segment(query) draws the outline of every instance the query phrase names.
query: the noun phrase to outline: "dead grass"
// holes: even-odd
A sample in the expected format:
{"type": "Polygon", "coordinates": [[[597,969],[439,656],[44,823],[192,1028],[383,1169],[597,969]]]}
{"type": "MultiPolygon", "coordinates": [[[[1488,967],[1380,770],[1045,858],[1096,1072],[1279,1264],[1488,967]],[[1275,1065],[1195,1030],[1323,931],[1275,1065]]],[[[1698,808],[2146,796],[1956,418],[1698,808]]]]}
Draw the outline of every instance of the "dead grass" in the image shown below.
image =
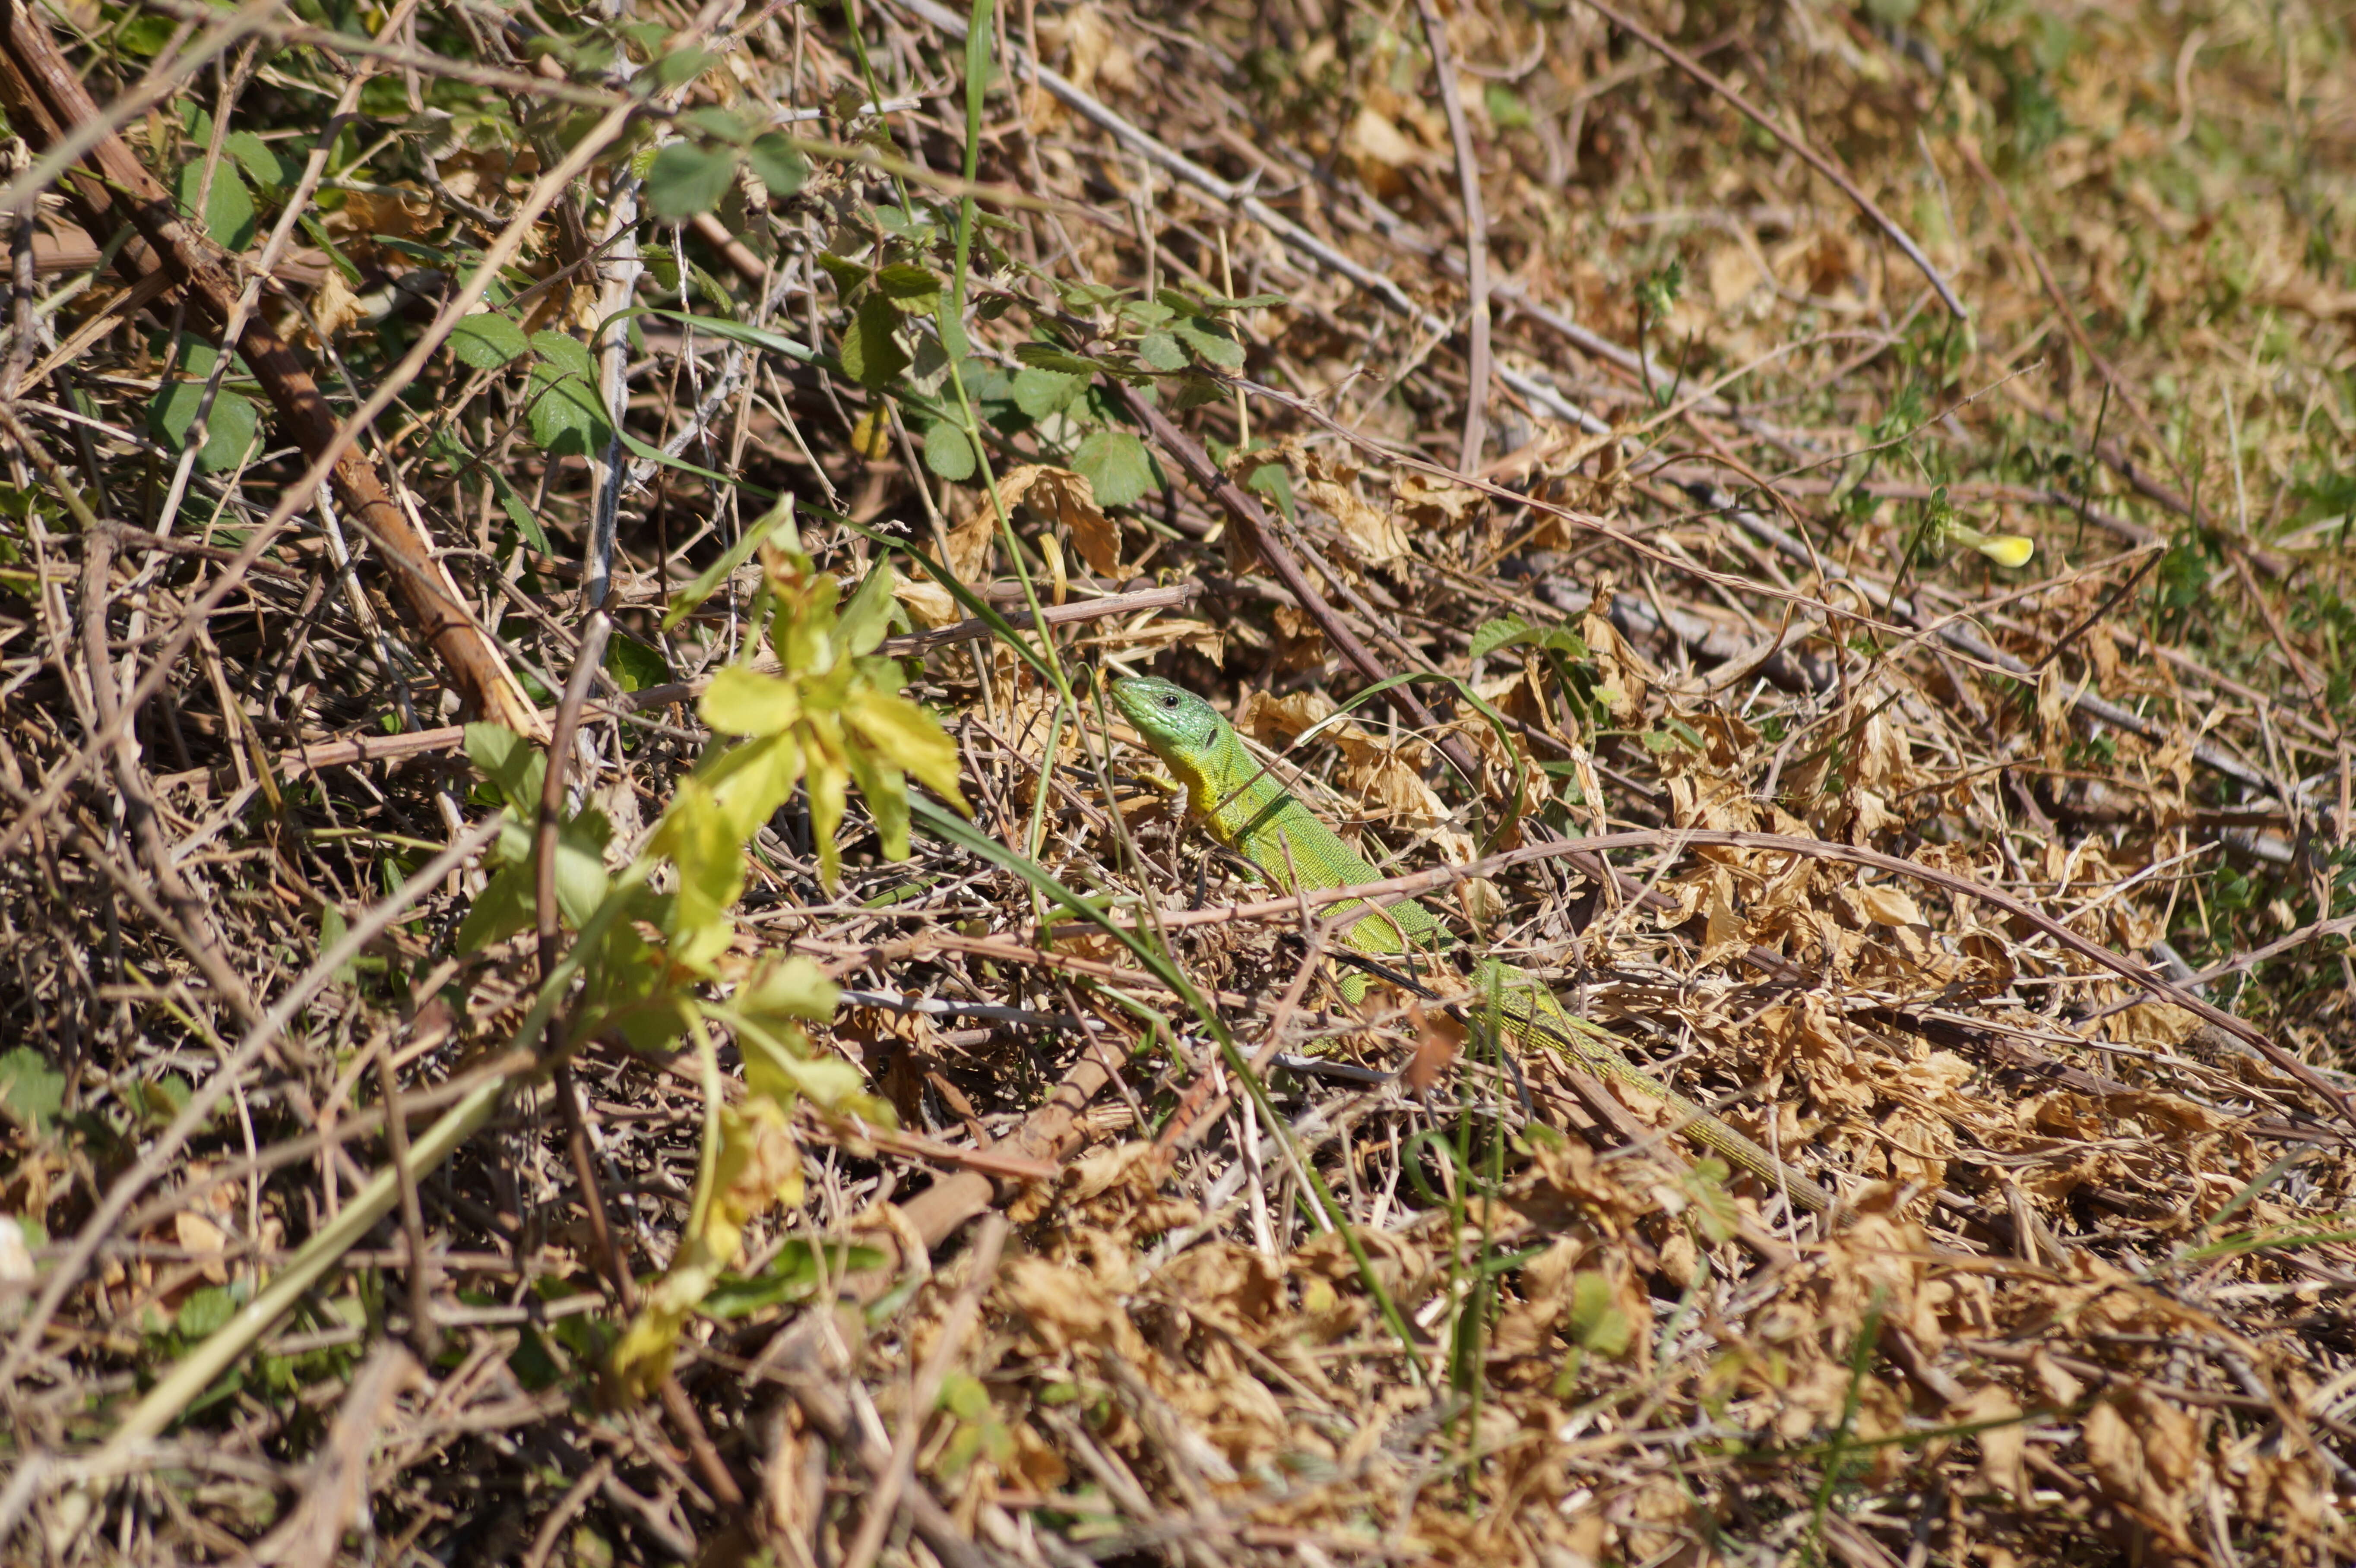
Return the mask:
{"type": "MultiPolygon", "coordinates": [[[[404,385],[395,363],[502,232],[522,242],[494,304],[525,332],[588,333],[621,304],[730,317],[851,358],[850,275],[814,256],[877,242],[880,208],[953,177],[965,55],[922,5],[867,0],[858,58],[844,13],[718,11],[696,20],[723,58],[661,88],[689,108],[826,108],[798,130],[890,155],[884,165],[818,159],[797,195],[730,186],[713,220],[635,222],[615,200],[619,143],[517,225],[535,182],[639,69],[578,50],[587,20],[429,5],[401,24],[259,316],[314,366],[329,421],[399,388],[359,450],[391,522],[336,489],[326,510],[296,482],[318,447],[286,421],[267,366],[237,367],[222,395],[260,414],[262,445],[180,465],[170,390],[209,372],[168,344],[211,326],[177,282],[102,321],[124,278],[92,267],[106,237],[51,197],[19,241],[0,490],[1,1554],[15,1562],[2328,1563],[2356,1555],[2351,576],[2355,77],[2345,16],[2309,7],[1654,8],[1633,19],[1720,80],[1708,85],[1586,6],[1463,5],[1444,20],[1487,219],[1486,298],[1474,299],[1453,141],[1419,11],[1022,5],[992,16],[970,389],[1002,435],[991,451],[1023,559],[929,422],[937,354],[898,399],[672,318],[640,316],[616,359],[639,440],[749,488],[648,464],[618,504],[619,634],[571,766],[613,828],[609,863],[637,848],[710,739],[692,700],[743,645],[757,562],[671,629],[661,612],[776,491],[801,501],[801,543],[848,581],[896,545],[913,691],[958,738],[976,824],[1083,895],[1162,912],[1169,949],[1248,1049],[1272,1051],[1266,1098],[1129,952],[1018,873],[920,832],[907,862],[883,859],[854,792],[842,888],[823,888],[798,805],[762,827],[731,978],[773,950],[816,957],[847,988],[820,1032],[898,1110],[900,1132],[803,1115],[808,1193],[756,1220],[662,1399],[617,1407],[598,1371],[626,1317],[604,1255],[660,1272],[687,1223],[706,1110],[691,1060],[584,1041],[569,1071],[522,1085],[167,1435],[103,1447],[140,1391],[223,1321],[495,1061],[540,982],[530,934],[469,951],[457,939],[487,864],[473,852],[385,901],[497,800],[466,766],[455,721],[487,709],[541,729],[587,627],[582,567],[609,475],[628,464],[567,445],[549,371],[438,355],[404,385]],[[1437,1010],[1384,988],[1362,1016],[1304,967],[1309,912],[1269,900],[1183,822],[1149,757],[1086,694],[1076,709],[906,557],[920,552],[1001,610],[1037,585],[1064,668],[1165,673],[1214,696],[1370,854],[1397,872],[1474,866],[1432,896],[1483,943],[1548,975],[1661,1074],[1837,1190],[1837,1223],[1785,1206],[1545,1056],[1464,1049],[1437,1010]],[[1014,355],[1050,337],[1118,360],[1111,301],[1065,290],[1162,286],[1226,312],[1246,359],[1205,393],[1127,506],[1108,379],[1050,409],[1014,355]],[[440,551],[471,625],[421,633],[401,527],[440,551]],[[1804,144],[1916,242],[1936,282],[1786,142],[1804,144]],[[1472,321],[1496,368],[1463,473],[1472,321]],[[1620,834],[1615,880],[1547,846],[1620,834]]],[[[115,143],[173,189],[259,196],[251,260],[356,61],[267,33],[207,64],[115,143]]],[[[198,37],[177,9],[70,12],[57,35],[101,104],[198,37]]]]}

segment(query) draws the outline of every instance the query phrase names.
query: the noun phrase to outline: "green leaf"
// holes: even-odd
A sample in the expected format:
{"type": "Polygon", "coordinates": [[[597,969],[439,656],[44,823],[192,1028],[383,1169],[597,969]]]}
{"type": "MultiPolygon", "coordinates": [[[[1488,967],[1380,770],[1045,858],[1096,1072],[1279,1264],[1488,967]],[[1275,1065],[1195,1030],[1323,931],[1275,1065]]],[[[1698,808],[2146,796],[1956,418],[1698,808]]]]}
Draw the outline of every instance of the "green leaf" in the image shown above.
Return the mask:
{"type": "Polygon", "coordinates": [[[45,1133],[56,1121],[63,1104],[66,1078],[39,1053],[28,1047],[19,1047],[0,1055],[0,1102],[9,1115],[45,1133]]]}
{"type": "Polygon", "coordinates": [[[609,642],[603,665],[624,693],[633,693],[667,683],[672,674],[660,650],[618,631],[609,642]]]}
{"type": "Polygon", "coordinates": [[[744,530],[736,544],[700,574],[675,597],[660,625],[667,633],[697,608],[756,550],[764,540],[776,537],[788,545],[794,540],[794,497],[789,494],[744,530]]]}
{"type": "Polygon", "coordinates": [[[698,77],[716,63],[719,57],[710,51],[692,47],[671,50],[659,58],[655,64],[654,74],[657,85],[664,89],[675,88],[698,77]]]}
{"type": "Polygon", "coordinates": [[[1483,89],[1484,104],[1493,124],[1501,130],[1527,129],[1535,123],[1534,117],[1529,108],[1511,89],[1502,82],[1491,82],[1483,89]]]}
{"type": "MultiPolygon", "coordinates": [[[[201,225],[215,241],[231,252],[241,251],[252,244],[257,226],[254,202],[232,158],[224,158],[216,167],[201,225]]],[[[203,181],[204,158],[197,157],[182,166],[178,176],[177,198],[182,218],[195,219],[196,205],[203,181]]]]}
{"type": "Polygon", "coordinates": [[[900,315],[884,294],[872,293],[862,300],[853,321],[842,337],[840,357],[847,374],[871,390],[881,390],[899,375],[911,361],[892,336],[900,315]]]}
{"type": "Polygon", "coordinates": [[[1072,373],[1029,365],[1012,377],[1010,390],[1015,405],[1033,421],[1042,420],[1069,405],[1087,385],[1087,372],[1072,373]]]}
{"type": "Polygon", "coordinates": [[[808,179],[810,165],[785,134],[772,132],[755,138],[747,151],[746,159],[753,173],[772,196],[786,197],[798,191],[808,179]]]}
{"type": "Polygon", "coordinates": [[[790,1019],[823,1022],[831,1019],[840,1002],[841,987],[810,958],[799,955],[766,960],[752,980],[739,991],[733,1003],[739,1012],[760,1019],[790,1019]]]}
{"type": "Polygon", "coordinates": [[[169,1073],[159,1079],[139,1082],[132,1086],[127,1101],[136,1111],[141,1120],[151,1129],[159,1129],[168,1125],[186,1106],[191,1096],[190,1086],[186,1079],[176,1073],[169,1073]]]}
{"type": "Polygon", "coordinates": [[[862,748],[852,747],[847,751],[845,762],[874,821],[884,856],[890,860],[905,859],[909,854],[909,814],[905,779],[902,770],[883,762],[862,748]]]}
{"type": "MultiPolygon", "coordinates": [[[[237,392],[218,390],[206,422],[206,442],[198,454],[199,466],[209,473],[232,468],[246,458],[259,435],[259,413],[253,402],[237,392]]],[[[150,431],[174,451],[183,450],[203,397],[202,380],[173,380],[161,389],[150,407],[150,431]]],[[[208,348],[200,368],[193,353],[187,357],[188,368],[202,376],[209,371],[214,357],[208,348]]]]}
{"type": "Polygon", "coordinates": [[[530,389],[530,420],[535,442],[552,455],[591,455],[604,447],[614,434],[596,388],[596,364],[586,347],[568,336],[547,329],[533,335],[530,343],[539,357],[532,373],[530,389]]]}
{"type": "Polygon", "coordinates": [[[870,275],[868,268],[860,262],[834,253],[822,251],[815,257],[816,264],[834,281],[839,290],[847,299],[851,292],[865,284],[870,275]]]}
{"type": "Polygon", "coordinates": [[[1633,1342],[1633,1330],[1627,1315],[1617,1307],[1615,1294],[1608,1278],[1598,1271],[1581,1271],[1574,1276],[1569,1323],[1569,1337],[1585,1349],[1611,1360],[1624,1355],[1633,1342]]]}
{"type": "Polygon", "coordinates": [[[909,699],[873,688],[854,691],[843,708],[843,718],[867,742],[878,758],[917,778],[961,812],[968,812],[958,790],[958,757],[957,748],[931,714],[909,699]]]}
{"type": "Polygon", "coordinates": [[[827,1248],[824,1265],[821,1269],[818,1248],[807,1241],[789,1241],[760,1275],[747,1277],[723,1275],[703,1299],[698,1309],[705,1315],[725,1320],[745,1317],[765,1308],[808,1300],[830,1281],[882,1267],[886,1260],[881,1250],[841,1244],[827,1248]]]}
{"type": "Polygon", "coordinates": [[[447,342],[452,354],[463,362],[477,369],[492,369],[507,364],[529,352],[531,345],[517,324],[494,312],[480,312],[463,317],[454,327],[447,342]]]}
{"type": "Polygon", "coordinates": [[[267,190],[282,190],[292,183],[288,171],[274,149],[259,135],[250,131],[232,131],[224,138],[224,150],[256,186],[267,190]]]}
{"type": "Polygon", "coordinates": [[[494,872],[463,920],[455,939],[455,949],[462,954],[476,953],[533,925],[536,921],[536,892],[534,874],[529,863],[507,864],[494,872]]]}
{"type": "Polygon", "coordinates": [[[680,123],[693,126],[712,139],[741,145],[750,141],[753,134],[752,127],[741,117],[724,109],[706,106],[690,109],[680,116],[680,123]]]}
{"type": "Polygon", "coordinates": [[[889,1111],[867,1093],[863,1073],[851,1062],[835,1056],[807,1057],[788,1048],[783,1040],[752,1018],[737,1015],[733,1019],[737,1026],[738,1044],[745,1062],[748,1086],[780,1099],[797,1092],[825,1110],[840,1113],[849,1110],[864,1114],[881,1110],[888,1119],[889,1111]]]}
{"type": "Polygon", "coordinates": [[[1086,378],[1107,367],[1102,362],[1044,344],[1027,342],[1017,346],[1014,352],[1017,360],[1027,367],[1060,372],[1066,375],[1086,378]]]}
{"type": "Polygon", "coordinates": [[[487,475],[503,509],[525,543],[543,556],[553,555],[549,539],[519,492],[495,466],[486,465],[480,471],[487,475]]]}
{"type": "Polygon", "coordinates": [[[703,146],[679,141],[660,148],[645,179],[648,208],[658,218],[679,222],[714,208],[727,194],[736,168],[737,155],[734,148],[703,146]]]}
{"type": "Polygon", "coordinates": [[[1479,659],[1500,649],[1533,640],[1537,629],[1520,614],[1508,614],[1482,623],[1472,635],[1468,654],[1469,658],[1479,659]]]}
{"type": "Polygon", "coordinates": [[[889,629],[896,575],[888,560],[877,563],[840,613],[836,630],[846,653],[854,657],[871,653],[882,643],[889,629]]]}
{"type": "Polygon", "coordinates": [[[241,1286],[224,1285],[201,1287],[183,1301],[174,1317],[173,1331],[186,1341],[202,1340],[228,1324],[241,1307],[245,1291],[241,1286]]]}
{"type": "Polygon", "coordinates": [[[1298,522],[1294,497],[1288,468],[1282,463],[1267,463],[1255,467],[1245,481],[1245,488],[1271,499],[1288,521],[1298,522]]]}
{"type": "Polygon", "coordinates": [[[1153,462],[1140,439],[1127,430],[1098,430],[1083,440],[1072,457],[1073,469],[1089,478],[1095,498],[1101,507],[1130,506],[1155,486],[1153,462]]]}
{"type": "MultiPolygon", "coordinates": [[[[706,970],[734,938],[727,912],[742,886],[745,838],[734,833],[728,815],[703,777],[693,775],[682,780],[648,846],[649,852],[670,858],[680,879],[672,900],[669,927],[672,958],[688,967],[706,970]]],[[[766,741],[734,751],[754,752],[768,746],[766,741]]],[[[766,814],[754,819],[745,837],[766,818],[766,814]]]]}
{"type": "Polygon", "coordinates": [[[1172,411],[1181,412],[1224,400],[1229,396],[1229,389],[1215,379],[1199,372],[1190,372],[1177,377],[1173,385],[1169,384],[1172,411]]]}
{"type": "Polygon", "coordinates": [[[465,726],[464,745],[470,761],[498,790],[504,803],[521,813],[536,813],[545,777],[545,757],[533,742],[503,725],[477,720],[465,726]]]}
{"type": "Polygon", "coordinates": [[[952,420],[941,419],[927,423],[923,439],[923,451],[926,467],[938,477],[954,483],[970,479],[979,465],[972,447],[964,431],[952,420]]]}
{"type": "Polygon", "coordinates": [[[727,749],[700,765],[694,778],[700,781],[721,813],[733,842],[743,844],[791,795],[803,772],[799,746],[790,732],[782,731],[727,749]]]}
{"type": "Polygon", "coordinates": [[[1212,317],[1198,315],[1175,323],[1172,329],[1178,339],[1207,363],[1222,369],[1239,370],[1245,364],[1245,350],[1223,323],[1212,317]]]}
{"type": "MultiPolygon", "coordinates": [[[[319,950],[323,955],[343,941],[348,933],[348,923],[339,909],[329,903],[321,911],[319,950]]],[[[336,971],[335,978],[341,984],[351,985],[357,977],[357,963],[348,962],[336,971]]]]}
{"type": "Polygon", "coordinates": [[[800,363],[812,363],[821,358],[815,351],[797,340],[740,322],[659,308],[637,307],[643,314],[675,321],[696,331],[771,351],[782,353],[800,363]]]}
{"type": "Polygon", "coordinates": [[[207,422],[207,442],[199,455],[199,465],[209,473],[234,468],[249,457],[260,439],[260,418],[258,407],[242,394],[224,390],[218,393],[207,422]]]}
{"type": "Polygon", "coordinates": [[[1183,370],[1188,363],[1188,357],[1177,338],[1170,333],[1157,331],[1148,333],[1139,339],[1137,346],[1140,358],[1151,368],[1166,372],[1183,370]]]}
{"type": "Polygon", "coordinates": [[[900,262],[884,266],[875,275],[876,286],[905,315],[929,315],[938,307],[941,281],[930,269],[913,263],[900,262]]]}
{"type": "Polygon", "coordinates": [[[774,676],[760,674],[740,664],[724,667],[713,678],[700,702],[701,717],[710,727],[723,733],[748,737],[774,735],[791,726],[802,714],[796,684],[774,676]]]}

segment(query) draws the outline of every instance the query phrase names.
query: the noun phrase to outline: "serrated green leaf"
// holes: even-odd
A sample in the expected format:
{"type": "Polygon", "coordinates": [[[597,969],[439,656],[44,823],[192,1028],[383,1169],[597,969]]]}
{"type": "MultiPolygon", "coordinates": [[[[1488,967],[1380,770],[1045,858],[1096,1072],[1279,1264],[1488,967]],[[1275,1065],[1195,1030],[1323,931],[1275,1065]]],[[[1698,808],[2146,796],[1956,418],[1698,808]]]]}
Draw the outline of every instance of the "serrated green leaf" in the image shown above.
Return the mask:
{"type": "Polygon", "coordinates": [[[1024,366],[1085,378],[1106,367],[1098,360],[1076,355],[1046,344],[1028,342],[1016,346],[1015,357],[1024,366]]]}
{"type": "Polygon", "coordinates": [[[1127,431],[1108,429],[1091,432],[1073,453],[1072,467],[1089,479],[1095,499],[1101,507],[1130,506],[1156,485],[1152,460],[1139,438],[1127,431]]]}
{"type": "Polygon", "coordinates": [[[1129,291],[1113,285],[1087,283],[1065,284],[1061,290],[1061,296],[1067,307],[1075,312],[1089,312],[1118,300],[1129,291]]]}
{"type": "Polygon", "coordinates": [[[185,1341],[201,1340],[227,1325],[241,1307],[246,1291],[242,1285],[206,1286],[192,1293],[179,1307],[174,1317],[174,1331],[185,1341]]]}
{"type": "Polygon", "coordinates": [[[1508,614],[1481,623],[1472,635],[1468,653],[1469,658],[1479,659],[1500,649],[1533,640],[1537,629],[1520,614],[1508,614]]]}
{"type": "Polygon", "coordinates": [[[773,132],[755,137],[747,150],[746,160],[753,173],[773,197],[789,196],[799,190],[808,179],[810,165],[785,134],[773,132]]]}
{"type": "Polygon", "coordinates": [[[1183,374],[1175,379],[1174,383],[1162,383],[1169,387],[1173,411],[1183,411],[1220,400],[1229,396],[1229,389],[1211,378],[1197,372],[1183,374]]]}
{"type": "Polygon", "coordinates": [[[853,320],[842,337],[840,357],[847,374],[871,390],[880,390],[893,381],[911,362],[892,336],[899,322],[899,313],[883,293],[871,293],[862,303],[853,320]]]}
{"type": "Polygon", "coordinates": [[[1148,333],[1139,339],[1137,347],[1140,357],[1145,364],[1157,370],[1173,372],[1183,369],[1188,363],[1188,357],[1177,338],[1170,333],[1156,331],[1148,333]]]}
{"type": "Polygon", "coordinates": [[[1033,420],[1042,420],[1069,405],[1087,385],[1087,375],[1028,365],[1012,377],[1010,389],[1012,400],[1021,411],[1033,420]]]}
{"type": "Polygon", "coordinates": [[[736,167],[737,155],[734,148],[675,142],[661,147],[649,169],[645,185],[648,208],[658,218],[672,221],[682,221],[717,207],[728,192],[736,167]]]}
{"type": "Polygon", "coordinates": [[[530,351],[530,342],[516,323],[494,312],[480,312],[463,317],[454,327],[447,342],[452,354],[463,362],[477,369],[491,369],[508,364],[530,351]]]}
{"type": "Polygon", "coordinates": [[[1245,350],[1222,324],[1213,317],[1197,315],[1175,323],[1173,327],[1173,334],[1205,362],[1220,368],[1233,370],[1241,368],[1245,362],[1245,350]]]}
{"type": "Polygon", "coordinates": [[[926,466],[939,478],[954,483],[969,480],[978,467],[976,456],[965,432],[953,421],[944,419],[931,421],[926,428],[922,443],[926,466]]]}
{"type": "Polygon", "coordinates": [[[876,285],[902,313],[912,315],[929,315],[937,308],[942,281],[930,269],[914,263],[895,262],[882,268],[875,275],[876,285]]]}

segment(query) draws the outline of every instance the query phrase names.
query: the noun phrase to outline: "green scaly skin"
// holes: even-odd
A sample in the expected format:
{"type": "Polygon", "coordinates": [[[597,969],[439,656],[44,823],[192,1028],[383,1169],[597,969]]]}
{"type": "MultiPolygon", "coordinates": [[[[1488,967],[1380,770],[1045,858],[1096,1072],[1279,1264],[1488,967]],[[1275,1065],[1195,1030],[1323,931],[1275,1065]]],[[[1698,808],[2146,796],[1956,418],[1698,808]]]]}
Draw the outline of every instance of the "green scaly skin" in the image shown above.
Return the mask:
{"type": "MultiPolygon", "coordinates": [[[[1287,892],[1365,884],[1384,876],[1327,827],[1247,751],[1227,721],[1203,699],[1164,679],[1135,677],[1114,682],[1109,691],[1115,704],[1183,786],[1194,813],[1215,838],[1251,860],[1273,884],[1287,892]]],[[[1836,1201],[1826,1189],[1631,1061],[1608,1034],[1569,1015],[1540,981],[1511,965],[1485,956],[1475,964],[1470,982],[1504,1035],[1531,1047],[1559,1050],[1582,1070],[1660,1100],[1679,1117],[1685,1136],[1750,1172],[1811,1211],[1829,1213],[1836,1201]]],[[[1409,898],[1380,909],[1344,901],[1321,912],[1329,916],[1365,907],[1366,914],[1343,931],[1342,941],[1373,959],[1435,953],[1452,939],[1429,908],[1409,898]]],[[[1365,994],[1366,976],[1351,972],[1339,979],[1344,995],[1355,1002],[1365,994]]]]}

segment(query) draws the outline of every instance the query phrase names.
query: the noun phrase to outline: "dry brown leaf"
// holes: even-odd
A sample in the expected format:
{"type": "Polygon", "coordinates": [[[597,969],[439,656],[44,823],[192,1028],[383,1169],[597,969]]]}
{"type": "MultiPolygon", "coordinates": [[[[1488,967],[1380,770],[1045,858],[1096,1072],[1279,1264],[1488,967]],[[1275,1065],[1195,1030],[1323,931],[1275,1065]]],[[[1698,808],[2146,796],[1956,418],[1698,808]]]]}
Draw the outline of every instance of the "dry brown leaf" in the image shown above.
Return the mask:
{"type": "Polygon", "coordinates": [[[1233,720],[1237,731],[1274,751],[1291,745],[1302,733],[1337,711],[1333,699],[1313,687],[1279,696],[1258,688],[1246,694],[1233,720]]]}
{"type": "Polygon", "coordinates": [[[1089,479],[1075,471],[1045,464],[1020,465],[1001,478],[997,490],[1000,505],[1011,514],[1018,502],[1027,502],[1033,508],[1058,524],[1092,571],[1104,577],[1121,577],[1119,528],[1096,504],[1089,479]]]}
{"type": "Polygon", "coordinates": [[[1854,896],[1863,913],[1873,923],[1891,926],[1912,926],[1923,923],[1921,912],[1911,895],[1901,890],[1869,886],[1861,886],[1854,890],[1854,896]]]}
{"type": "Polygon", "coordinates": [[[1464,1026],[1444,1009],[1426,1009],[1419,1000],[1409,1000],[1406,1012],[1416,1044],[1399,1074],[1401,1082],[1419,1097],[1428,1096],[1461,1053],[1465,1037],[1464,1026]]]}
{"type": "Polygon", "coordinates": [[[893,587],[894,599],[909,609],[911,619],[922,629],[954,624],[964,617],[957,600],[945,589],[930,580],[921,581],[905,577],[896,579],[893,587]]]}

